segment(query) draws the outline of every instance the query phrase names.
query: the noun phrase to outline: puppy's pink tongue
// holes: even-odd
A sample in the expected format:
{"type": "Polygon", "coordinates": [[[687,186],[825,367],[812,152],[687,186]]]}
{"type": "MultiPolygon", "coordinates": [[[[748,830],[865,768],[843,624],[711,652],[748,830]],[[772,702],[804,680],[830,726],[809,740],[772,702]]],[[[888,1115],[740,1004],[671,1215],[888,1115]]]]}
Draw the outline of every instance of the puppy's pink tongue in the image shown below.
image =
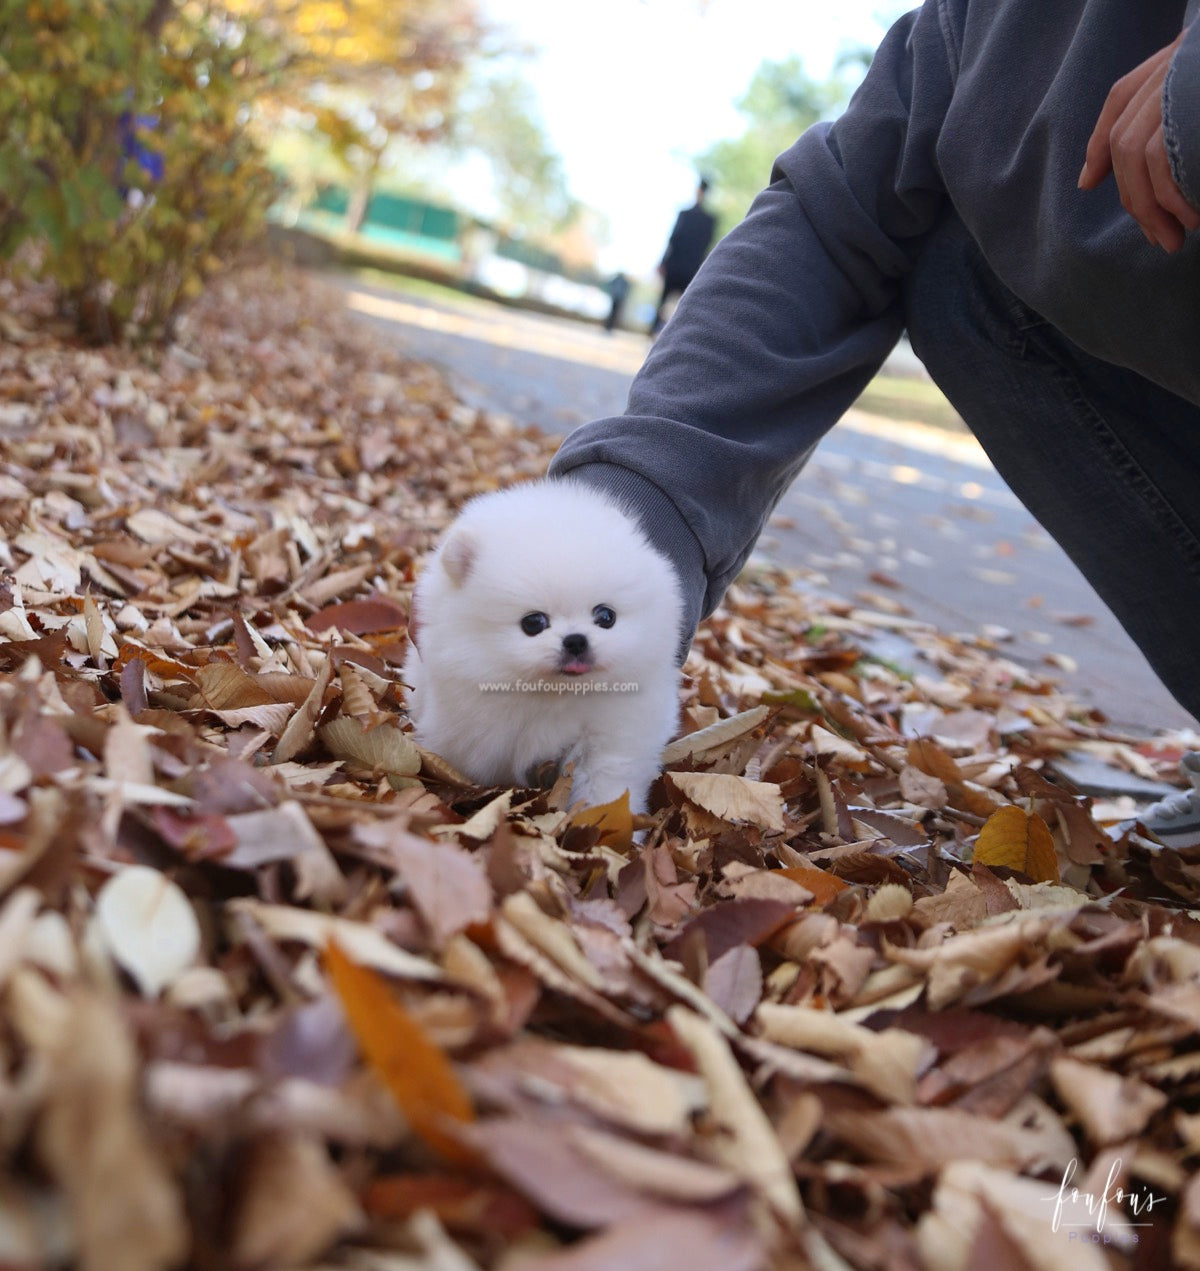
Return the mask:
{"type": "Polygon", "coordinates": [[[563,673],[574,675],[580,675],[589,672],[592,668],[592,663],[579,660],[572,660],[563,663],[560,668],[563,673]]]}

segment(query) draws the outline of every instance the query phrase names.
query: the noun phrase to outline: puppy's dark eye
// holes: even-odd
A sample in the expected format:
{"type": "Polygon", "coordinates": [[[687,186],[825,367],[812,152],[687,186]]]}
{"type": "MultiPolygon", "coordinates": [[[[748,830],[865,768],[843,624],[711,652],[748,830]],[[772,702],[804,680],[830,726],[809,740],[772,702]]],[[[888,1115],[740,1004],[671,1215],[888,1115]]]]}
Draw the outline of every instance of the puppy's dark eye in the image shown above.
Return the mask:
{"type": "Polygon", "coordinates": [[[598,605],[593,609],[592,614],[593,620],[596,625],[604,629],[611,628],[615,623],[617,616],[614,610],[610,607],[606,605],[598,605]]]}
{"type": "Polygon", "coordinates": [[[550,625],[550,618],[544,612],[532,612],[522,618],[519,625],[522,631],[529,636],[535,636],[546,630],[550,625]]]}

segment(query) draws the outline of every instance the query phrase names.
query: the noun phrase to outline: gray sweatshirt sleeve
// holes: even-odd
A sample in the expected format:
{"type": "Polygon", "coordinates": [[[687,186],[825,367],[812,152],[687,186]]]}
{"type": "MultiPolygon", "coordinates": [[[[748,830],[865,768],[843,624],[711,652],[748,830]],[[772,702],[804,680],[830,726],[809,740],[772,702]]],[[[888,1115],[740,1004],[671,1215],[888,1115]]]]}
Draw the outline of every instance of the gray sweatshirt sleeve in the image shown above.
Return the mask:
{"type": "MultiPolygon", "coordinates": [[[[1163,122],[1164,140],[1174,180],[1189,203],[1200,210],[1200,17],[1194,17],[1173,57],[1163,88],[1163,122]]],[[[1189,6],[1189,17],[1194,6],[1189,6]]]]}
{"type": "Polygon", "coordinates": [[[953,57],[943,33],[942,0],[929,0],[893,27],[846,112],[834,125],[816,125],[776,161],[771,185],[759,195],[746,219],[719,243],[688,290],[632,386],[626,414],[585,425],[566,438],[549,471],[598,484],[633,507],[653,542],[672,559],[683,581],[690,627],[713,609],[745,560],[774,505],[824,434],[854,401],[897,341],[903,325],[898,288],[919,237],[932,225],[945,197],[934,151],[953,83],[953,57]]]}

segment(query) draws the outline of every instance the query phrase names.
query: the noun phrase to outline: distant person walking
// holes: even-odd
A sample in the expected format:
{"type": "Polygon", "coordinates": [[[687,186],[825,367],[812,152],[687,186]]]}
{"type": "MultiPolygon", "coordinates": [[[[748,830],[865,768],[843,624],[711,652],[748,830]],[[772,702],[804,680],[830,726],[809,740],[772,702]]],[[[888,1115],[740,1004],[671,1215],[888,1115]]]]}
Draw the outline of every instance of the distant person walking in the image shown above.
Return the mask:
{"type": "Polygon", "coordinates": [[[618,272],[608,281],[607,288],[610,299],[610,310],[604,322],[604,329],[610,333],[620,323],[624,307],[631,289],[631,283],[628,277],[622,272],[618,272]]]}
{"type": "Polygon", "coordinates": [[[657,335],[664,324],[663,310],[670,298],[684,292],[698,271],[712,243],[716,227],[716,217],[703,206],[710,184],[702,177],[697,188],[696,203],[679,213],[658,270],[663,280],[662,292],[650,329],[650,335],[657,335]]]}

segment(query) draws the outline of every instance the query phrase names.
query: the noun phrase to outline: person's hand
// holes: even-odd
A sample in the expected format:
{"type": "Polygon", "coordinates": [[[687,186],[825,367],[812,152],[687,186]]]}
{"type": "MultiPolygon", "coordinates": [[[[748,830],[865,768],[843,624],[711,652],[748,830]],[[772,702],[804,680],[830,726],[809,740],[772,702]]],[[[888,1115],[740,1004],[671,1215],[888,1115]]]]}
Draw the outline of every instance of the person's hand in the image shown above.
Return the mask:
{"type": "Polygon", "coordinates": [[[1162,89],[1172,56],[1183,35],[1116,82],[1110,91],[1089,140],[1078,186],[1083,190],[1095,189],[1111,171],[1116,181],[1122,205],[1137,222],[1149,241],[1171,253],[1182,248],[1186,231],[1200,227],[1200,213],[1187,202],[1172,177],[1164,141],[1162,121],[1162,89]]]}

